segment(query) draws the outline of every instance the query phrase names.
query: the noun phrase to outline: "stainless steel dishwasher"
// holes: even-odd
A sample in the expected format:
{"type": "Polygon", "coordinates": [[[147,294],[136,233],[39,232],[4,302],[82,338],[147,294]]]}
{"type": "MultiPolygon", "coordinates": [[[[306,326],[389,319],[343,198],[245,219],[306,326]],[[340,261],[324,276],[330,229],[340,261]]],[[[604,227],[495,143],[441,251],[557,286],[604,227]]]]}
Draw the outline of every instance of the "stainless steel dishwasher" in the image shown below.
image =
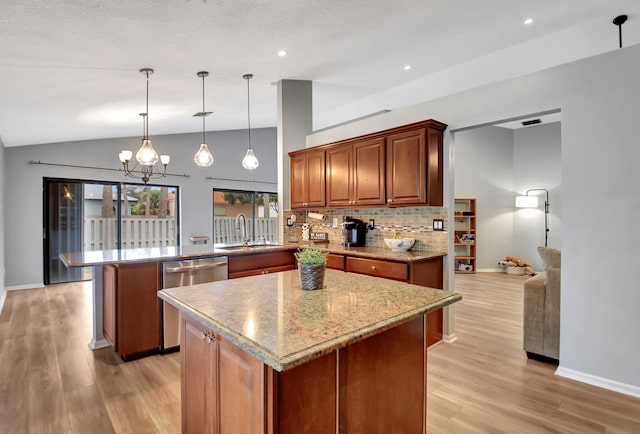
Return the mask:
{"type": "MultiPolygon", "coordinates": [[[[186,286],[223,280],[228,279],[228,264],[227,257],[222,257],[166,262],[163,265],[163,288],[170,288],[186,286]]],[[[179,312],[176,308],[163,301],[163,347],[165,351],[179,348],[181,327],[179,316],[179,312]]]]}

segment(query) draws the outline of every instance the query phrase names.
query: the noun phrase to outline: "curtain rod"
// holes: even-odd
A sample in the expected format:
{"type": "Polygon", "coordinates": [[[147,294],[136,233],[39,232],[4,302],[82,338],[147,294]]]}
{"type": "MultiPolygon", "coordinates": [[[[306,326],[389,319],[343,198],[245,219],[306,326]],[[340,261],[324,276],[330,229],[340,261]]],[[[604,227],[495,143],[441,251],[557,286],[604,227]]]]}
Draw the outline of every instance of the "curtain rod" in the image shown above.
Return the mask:
{"type": "Polygon", "coordinates": [[[231,181],[240,182],[259,183],[266,184],[277,185],[277,183],[275,182],[262,181],[248,180],[236,179],[226,178],[222,178],[208,176],[204,179],[211,180],[231,181]]]}
{"type": "MultiPolygon", "coordinates": [[[[123,170],[119,168],[117,169],[101,167],[93,166],[78,165],[68,164],[41,162],[40,160],[36,161],[31,160],[28,164],[44,165],[62,167],[67,167],[78,168],[99,170],[123,172],[123,170]]],[[[167,173],[164,175],[168,176],[181,177],[189,178],[191,176],[187,174],[177,174],[167,173]]],[[[131,171],[133,172],[144,173],[141,171],[131,171]]]]}

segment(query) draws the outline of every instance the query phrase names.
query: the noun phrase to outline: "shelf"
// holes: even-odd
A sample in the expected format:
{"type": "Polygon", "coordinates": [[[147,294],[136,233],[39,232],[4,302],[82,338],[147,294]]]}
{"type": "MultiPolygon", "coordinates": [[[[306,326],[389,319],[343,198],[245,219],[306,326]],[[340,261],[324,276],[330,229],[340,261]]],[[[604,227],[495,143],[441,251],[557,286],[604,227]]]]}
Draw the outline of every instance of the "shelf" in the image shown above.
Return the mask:
{"type": "Polygon", "coordinates": [[[475,246],[475,243],[454,243],[455,246],[475,246]]]}
{"type": "Polygon", "coordinates": [[[454,228],[454,231],[457,232],[474,232],[475,230],[475,228],[454,228]]]}
{"type": "Polygon", "coordinates": [[[475,256],[454,256],[454,259],[457,260],[475,260],[475,256]]]}
{"type": "Polygon", "coordinates": [[[454,209],[454,249],[455,273],[472,274],[476,272],[477,264],[476,252],[477,236],[476,228],[477,216],[476,200],[472,198],[455,198],[454,209]],[[464,264],[463,270],[458,268],[464,264]],[[464,268],[470,268],[469,270],[464,268]]]}
{"type": "Polygon", "coordinates": [[[466,274],[473,274],[476,272],[473,270],[466,271],[462,270],[455,270],[455,273],[466,274]]]}

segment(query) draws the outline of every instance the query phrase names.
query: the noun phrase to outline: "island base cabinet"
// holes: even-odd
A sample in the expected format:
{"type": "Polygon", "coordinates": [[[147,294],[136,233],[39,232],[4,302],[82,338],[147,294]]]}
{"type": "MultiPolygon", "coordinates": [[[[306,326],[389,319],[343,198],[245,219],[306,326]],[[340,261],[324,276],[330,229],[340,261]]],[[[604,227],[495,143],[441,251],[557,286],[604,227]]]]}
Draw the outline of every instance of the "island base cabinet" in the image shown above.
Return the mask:
{"type": "Polygon", "coordinates": [[[427,366],[426,337],[426,316],[422,316],[282,372],[277,371],[193,319],[183,315],[182,352],[182,433],[221,433],[314,434],[318,433],[369,434],[397,432],[407,434],[426,434],[426,370],[427,366]]]}

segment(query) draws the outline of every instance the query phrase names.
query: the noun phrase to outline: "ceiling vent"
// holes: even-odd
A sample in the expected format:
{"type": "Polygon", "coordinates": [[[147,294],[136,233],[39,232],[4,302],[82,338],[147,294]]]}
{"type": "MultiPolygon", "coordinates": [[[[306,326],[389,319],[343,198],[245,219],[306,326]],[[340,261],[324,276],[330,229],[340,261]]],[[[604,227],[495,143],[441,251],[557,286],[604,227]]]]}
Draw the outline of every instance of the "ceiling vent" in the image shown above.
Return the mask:
{"type": "Polygon", "coordinates": [[[539,119],[534,119],[523,121],[522,120],[522,125],[524,126],[528,126],[538,124],[542,123],[540,122],[542,121],[538,118],[539,119]]]}

